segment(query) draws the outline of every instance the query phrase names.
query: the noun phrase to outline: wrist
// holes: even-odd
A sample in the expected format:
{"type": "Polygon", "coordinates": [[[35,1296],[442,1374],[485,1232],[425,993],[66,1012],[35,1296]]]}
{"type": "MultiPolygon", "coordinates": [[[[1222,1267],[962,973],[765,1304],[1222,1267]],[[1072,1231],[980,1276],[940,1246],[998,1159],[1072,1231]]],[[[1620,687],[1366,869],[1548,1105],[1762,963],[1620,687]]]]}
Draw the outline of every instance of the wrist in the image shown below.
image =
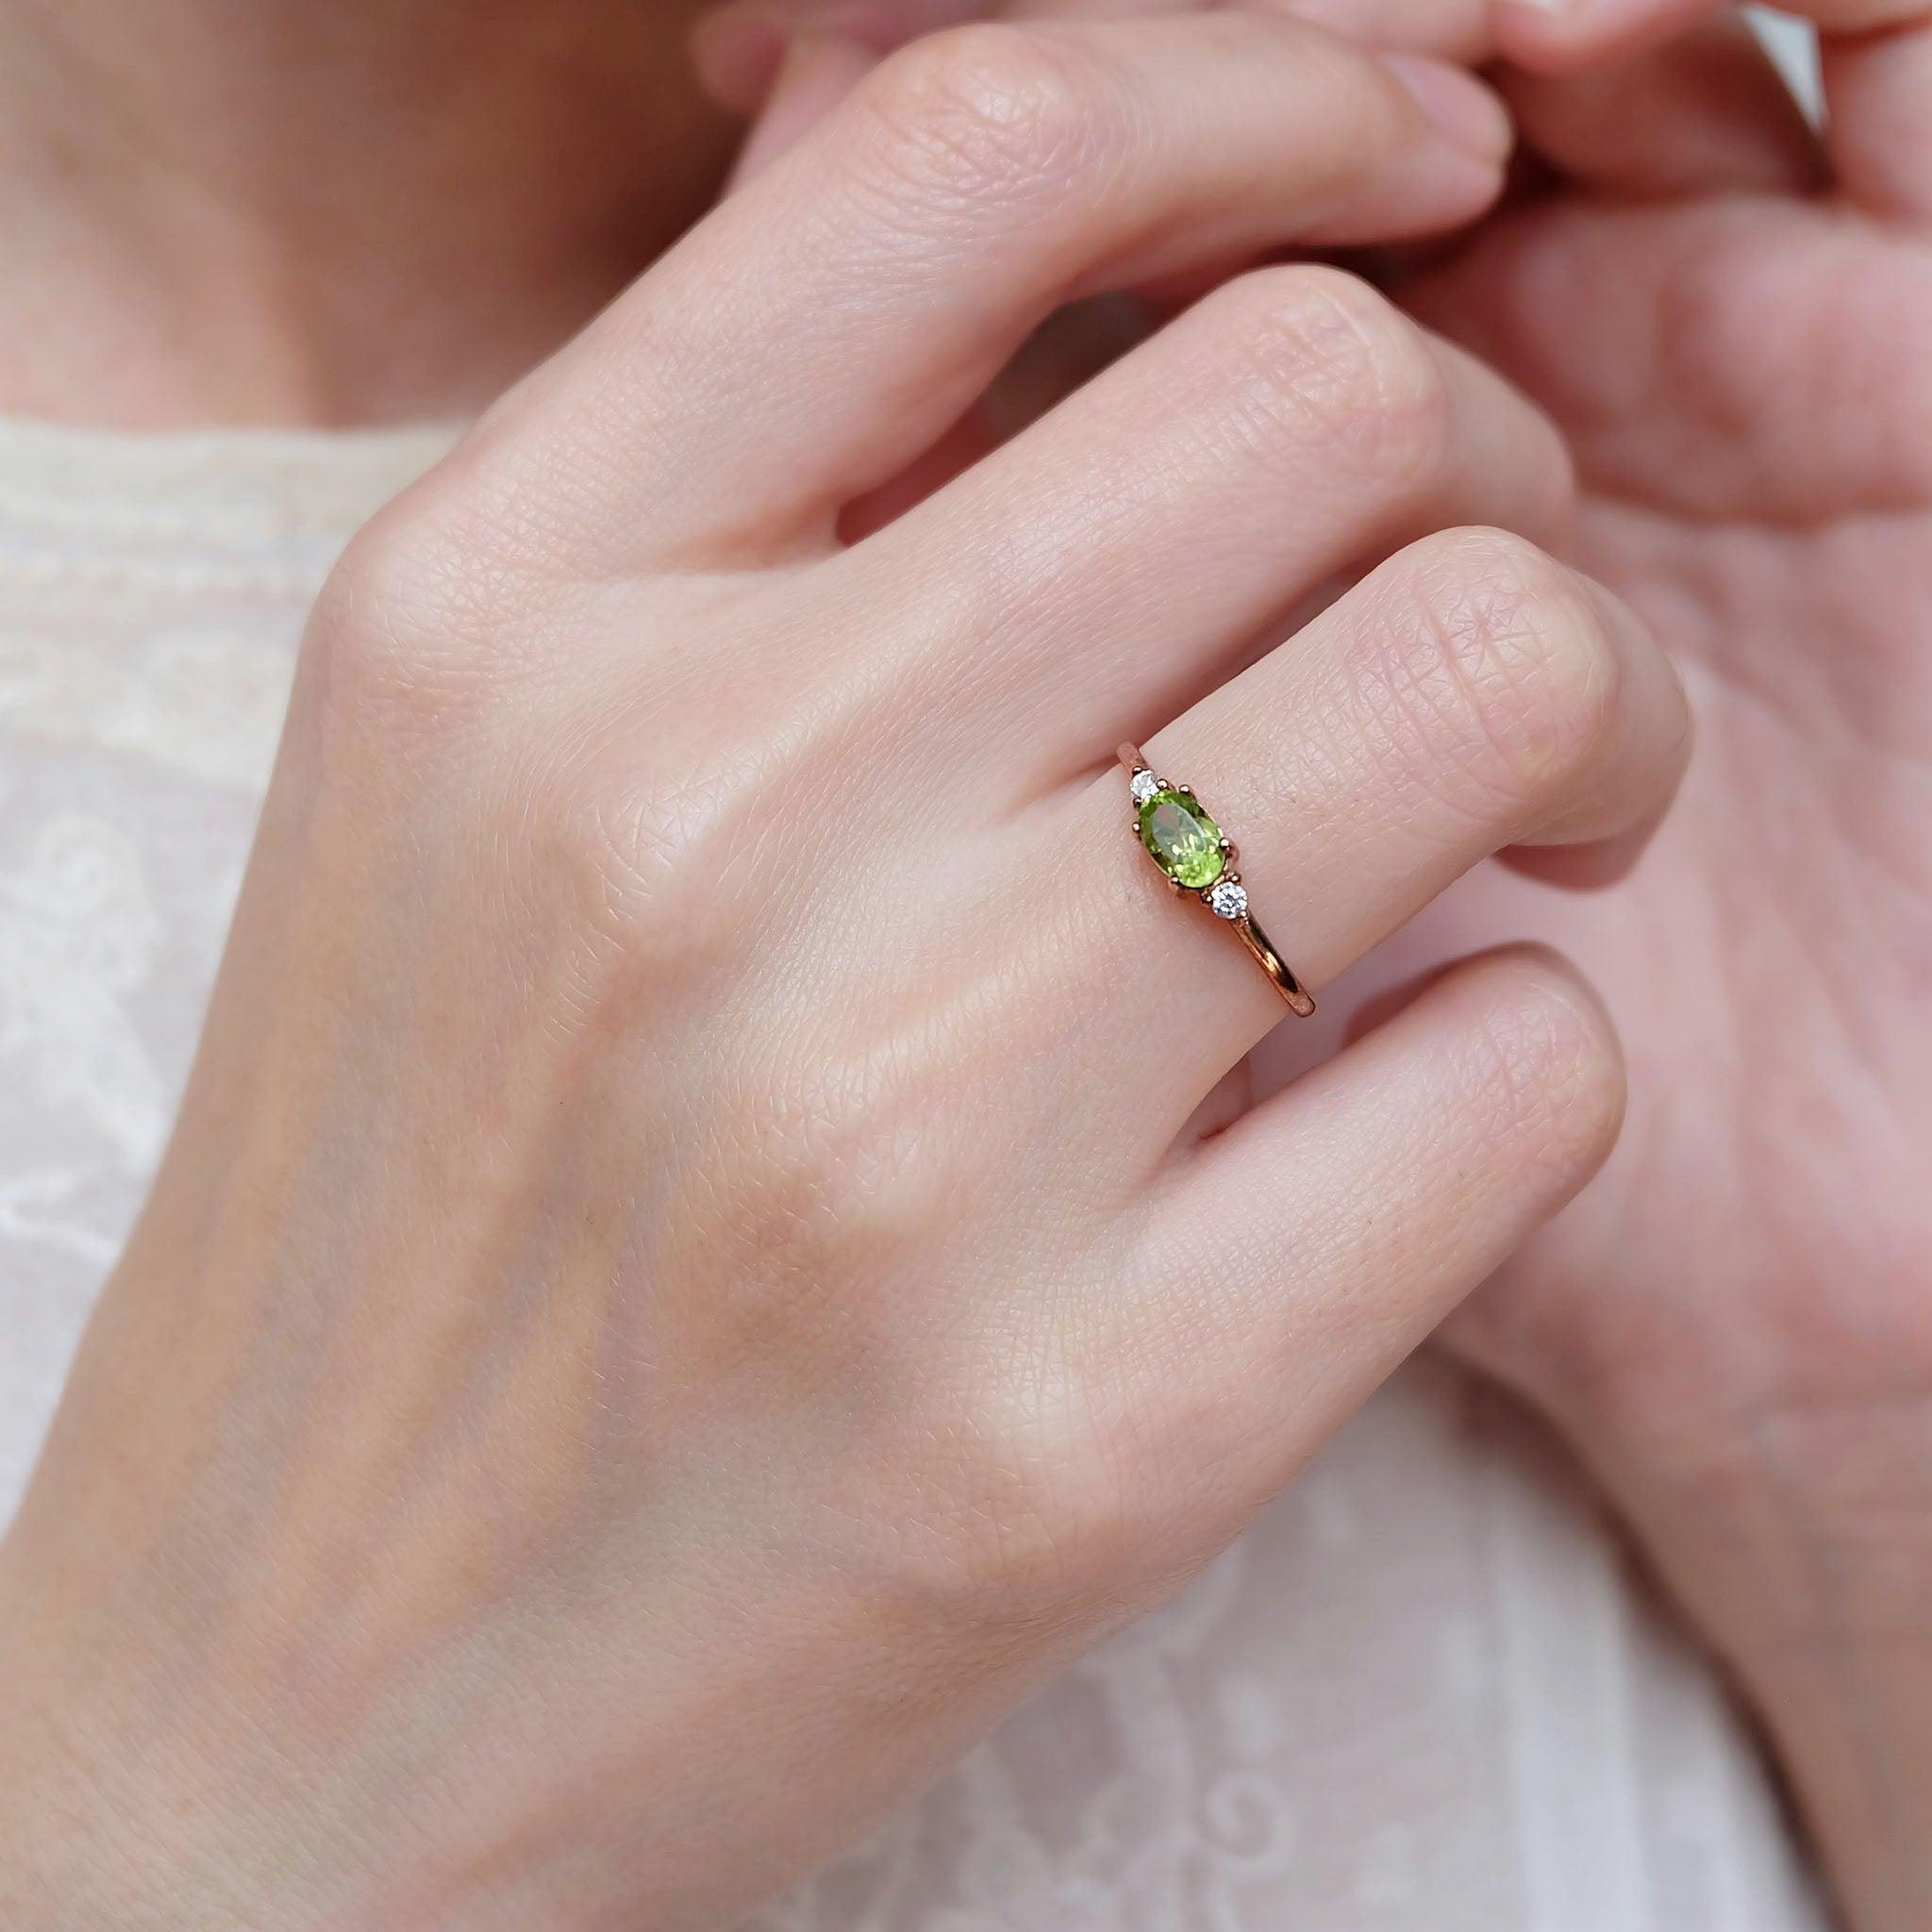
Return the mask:
{"type": "Polygon", "coordinates": [[[90,1341],[21,1512],[0,1547],[0,1921],[8,1932],[365,1932],[359,1918],[337,1909],[362,1870],[346,1801],[332,1801],[302,1714],[291,1670],[242,1660],[240,1604],[251,1551],[236,1546],[215,1563],[208,1520],[172,1478],[165,1412],[139,1389],[121,1389],[122,1439],[144,1445],[142,1457],[100,1454],[105,1431],[89,1427],[90,1452],[75,1454],[76,1414],[100,1414],[90,1341]]]}
{"type": "Polygon", "coordinates": [[[0,1921],[13,1932],[280,1932],[287,1922],[274,1894],[248,1897],[244,1874],[266,1860],[242,1856],[243,1813],[220,1800],[208,1767],[190,1756],[182,1726],[155,1722],[154,1700],[86,1638],[87,1619],[69,1606],[56,1618],[42,1591],[22,1588],[15,1564],[0,1562],[0,1651],[8,1659],[0,1680],[0,1921]],[[61,1635],[63,1623],[75,1630],[78,1642],[61,1635]]]}

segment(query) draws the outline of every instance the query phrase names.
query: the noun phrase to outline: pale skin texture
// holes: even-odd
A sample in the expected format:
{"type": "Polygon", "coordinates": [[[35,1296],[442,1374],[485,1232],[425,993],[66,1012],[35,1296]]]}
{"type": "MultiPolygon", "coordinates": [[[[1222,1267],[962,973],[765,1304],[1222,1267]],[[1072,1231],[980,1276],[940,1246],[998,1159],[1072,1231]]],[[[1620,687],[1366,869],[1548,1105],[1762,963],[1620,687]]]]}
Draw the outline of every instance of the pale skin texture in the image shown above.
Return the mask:
{"type": "MultiPolygon", "coordinates": [[[[1499,930],[1535,932],[1598,968],[1636,1069],[1631,1120],[1607,1174],[1446,1327],[1447,1341],[1538,1405],[1579,1447],[1772,1726],[1855,1925],[1913,1932],[1932,1915],[1932,25],[1913,7],[1865,0],[1810,8],[1824,29],[1830,142],[1816,140],[1751,40],[1691,5],[1616,4],[1507,8],[1392,3],[1354,12],[1355,30],[1471,58],[1501,51],[1542,73],[1507,83],[1525,141],[1560,179],[1404,291],[1419,313],[1524,383],[1573,439],[1584,489],[1573,554],[1643,609],[1682,654],[1701,741],[1689,787],[1643,865],[1607,891],[1552,891],[1493,866],[1409,929],[1377,962],[1392,983],[1499,930]]],[[[706,31],[725,96],[759,54],[736,8],[706,31]]],[[[768,118],[801,125],[837,85],[796,62],[768,118]]]]}
{"type": "Polygon", "coordinates": [[[1681,688],[1642,625],[1523,535],[1561,525],[1568,458],[1532,408],[1348,276],[1307,267],[1241,276],[980,467],[852,548],[837,519],[917,458],[1066,294],[1278,246],[1418,235],[1478,213],[1498,186],[1507,129],[1477,84],[1447,69],[1394,70],[1314,29],[1238,14],[1121,25],[973,29],[907,50],[686,240],[356,542],[318,608],[211,1019],[164,1173],[100,1307],[0,1572],[8,1924],[49,1926],[721,1927],[907,1793],[1053,1666],[1161,1596],[1223,1544],[1448,1309],[1596,1170],[1623,1110],[1620,1057],[1595,1000],[1555,957],[1509,952],[1473,962],[1307,1082],[1241,1118],[1215,1090],[1280,1013],[1274,991],[1203,910],[1173,904],[1127,829],[1120,739],[1214,790],[1258,899],[1295,906],[1297,963],[1319,985],[1498,846],[1611,841],[1663,807],[1688,746],[1681,688]],[[1230,685],[1234,655],[1335,571],[1382,559],[1364,585],[1230,685]]]}
{"type": "MultiPolygon", "coordinates": [[[[1427,534],[1474,521],[1563,538],[1565,460],[1536,413],[1349,281],[1310,270],[1243,277],[997,457],[849,553],[829,541],[836,509],[912,460],[1055,298],[1284,243],[1414,233],[1476,212],[1493,181],[1478,97],[1424,79],[1463,148],[1425,155],[1407,94],[1333,48],[1226,17],[1191,25],[958,40],[888,68],[784,155],[358,549],[319,614],[265,830],[180,1140],[96,1328],[0,1581],[0,1631],[16,1674],[0,1773],[33,1794],[5,1859],[9,1924],[714,1924],[829,1846],[1069,1652],[1173,1586],[1602,1158],[1621,1103],[1615,1052],[1591,999],[1555,961],[1509,955],[1459,970],[1341,1058],[1221,1133],[1241,1094],[1216,1082],[1274,1014],[1238,947],[1158,892],[1099,758],[1131,729],[1239,833],[1257,903],[1297,906],[1295,960],[1319,986],[1491,848],[1614,841],[1657,815],[1686,746],[1677,690],[1639,622],[1516,537],[1427,534]],[[1363,585],[1224,692],[1231,658],[1323,576],[1391,557],[1363,585]],[[830,866],[841,812],[891,834],[893,873],[950,886],[879,902],[873,876],[830,866]],[[1092,853],[1062,901],[1013,895],[1042,847],[1092,853]],[[1118,989],[1155,958],[1175,1008],[1166,1028],[1118,989]],[[1094,143],[1130,124],[1135,165],[1094,143]],[[1067,1143],[1070,1093],[1098,1127],[1067,1143]]],[[[1864,1924],[1924,1924],[1879,1798],[1913,1803],[1915,1509],[1914,1393],[1917,1231],[1873,1222],[1868,1193],[1907,1211],[1925,924],[1912,772],[1911,547],[1847,563],[1829,628],[1753,602],[1751,636],[1818,670],[1784,723],[1725,655],[1693,659],[1701,728],[1720,753],[1649,864],[1603,895],[1444,905],[1424,958],[1560,922],[1606,974],[1651,1082],[1612,1174],[1464,1316],[1458,1339],[1570,1424],[1781,1729],[1864,1924]],[[1874,850],[1858,871],[1726,845],[1772,809],[1874,850]],[[1800,1644],[1767,1622],[1769,1591],[1822,1549],[1838,1589],[1800,1644]],[[1744,911],[1861,1005],[1771,991],[1744,911]],[[1847,1050],[1892,999],[1894,1058],[1847,1050]],[[1770,1257],[1740,1242],[1770,1200],[1783,1208],[1770,1257]],[[1734,881],[1798,865],[1784,902],[1734,881]],[[1794,1448],[1760,1423],[1826,1413],[1794,1448]],[[1740,1029],[1711,1061],[1709,1010],[1740,1029]]],[[[1707,650],[1779,563],[1815,598],[1819,527],[1854,504],[1910,517],[1908,395],[1896,443],[1844,450],[1827,397],[1768,383],[1700,437],[1592,446],[1590,391],[1646,332],[1520,302],[1538,250],[1628,248],[1584,208],[1542,214],[1421,297],[1557,406],[1613,515],[1585,500],[1585,554],[1707,650]],[[1724,495],[1740,437],[1777,432],[1773,534],[1712,531],[1765,506],[1724,495]]],[[[1815,162],[1770,108],[1743,117],[1755,185],[1815,162]]],[[[1832,239],[1913,274],[1907,195],[1832,239]]],[[[1890,337],[1846,358],[1866,381],[1910,359],[1890,337]]],[[[1770,206],[1780,265],[1819,216],[1770,206]]],[[[1662,299],[1613,255],[1621,299],[1662,299]]],[[[1797,258],[1795,294],[1844,281],[1797,258]]]]}
{"type": "Polygon", "coordinates": [[[1680,651],[1699,723],[1698,772],[1648,863],[1613,892],[1532,897],[1498,873],[1416,941],[1452,948],[1498,919],[1577,951],[1612,985],[1640,1096],[1617,1163],[1575,1216],[1526,1249],[1454,1333],[1574,1436],[1703,1627],[1716,1636],[1780,1740],[1854,1925],[1898,1932],[1932,1925],[1932,26],[1871,4],[1823,8],[1833,135],[1827,163],[1768,107],[1757,67],[1739,51],[1518,93],[1527,129],[1549,140],[1578,191],[1505,227],[1415,297],[1422,311],[1527,384],[1574,436],[1586,486],[1575,554],[1650,614],[1680,651]],[[1662,98],[1653,160],[1628,172],[1615,131],[1641,97],[1662,98]],[[1593,209],[1590,189],[1629,183],[1629,206],[1593,209]],[[1895,18],[1894,33],[1838,32],[1895,18]]]}

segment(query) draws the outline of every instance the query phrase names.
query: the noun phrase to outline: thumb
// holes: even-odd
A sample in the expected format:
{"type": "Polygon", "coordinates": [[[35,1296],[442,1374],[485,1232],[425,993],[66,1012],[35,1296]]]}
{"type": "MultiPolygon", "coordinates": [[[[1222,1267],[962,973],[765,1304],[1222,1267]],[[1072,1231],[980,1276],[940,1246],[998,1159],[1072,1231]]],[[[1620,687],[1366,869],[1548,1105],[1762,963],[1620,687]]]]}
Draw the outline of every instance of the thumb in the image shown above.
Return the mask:
{"type": "Polygon", "coordinates": [[[726,191],[737,188],[774,161],[841,101],[882,57],[863,42],[844,33],[816,25],[795,29],[780,54],[780,62],[734,164],[726,191]]]}
{"type": "Polygon", "coordinates": [[[942,27],[991,15],[996,10],[996,0],[726,0],[696,20],[688,42],[700,85],[722,108],[748,117],[768,104],[800,41],[839,43],[868,54],[874,61],[908,41],[942,27]]]}

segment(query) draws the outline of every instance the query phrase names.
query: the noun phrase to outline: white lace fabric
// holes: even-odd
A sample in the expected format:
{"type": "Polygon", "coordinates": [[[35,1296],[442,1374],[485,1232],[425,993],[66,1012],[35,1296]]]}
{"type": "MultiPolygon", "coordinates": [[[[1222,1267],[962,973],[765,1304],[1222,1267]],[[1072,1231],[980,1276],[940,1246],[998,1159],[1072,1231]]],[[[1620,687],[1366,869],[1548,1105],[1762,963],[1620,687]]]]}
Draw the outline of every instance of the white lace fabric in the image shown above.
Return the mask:
{"type": "MultiPolygon", "coordinates": [[[[1537,1432],[1445,1365],[1424,1359],[1395,1380],[1296,1489],[1179,1600],[1073,1670],[867,1845],[758,1918],[758,1932],[1822,1932],[1759,1764],[1699,1657],[1653,1607],[1561,1457],[1537,1432]]],[[[301,623],[326,569],[355,526],[436,455],[446,434],[120,438],[0,422],[0,1522],[22,1491],[86,1312],[139,1205],[183,1078],[271,761],[301,623]]]]}

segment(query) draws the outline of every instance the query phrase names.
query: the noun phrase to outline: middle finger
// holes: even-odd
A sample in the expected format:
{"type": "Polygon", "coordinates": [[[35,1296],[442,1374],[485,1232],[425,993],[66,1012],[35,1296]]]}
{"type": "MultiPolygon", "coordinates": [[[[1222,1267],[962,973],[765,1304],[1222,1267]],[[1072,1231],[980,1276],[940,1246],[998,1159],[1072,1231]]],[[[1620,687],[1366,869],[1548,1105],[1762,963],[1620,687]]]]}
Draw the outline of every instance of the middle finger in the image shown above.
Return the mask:
{"type": "Polygon", "coordinates": [[[1065,299],[1296,243],[1374,242],[1443,230],[1482,211],[1500,185],[1508,125],[1488,92],[1454,68],[1374,58],[1316,29],[1231,11],[1209,16],[1107,24],[976,27],[933,38],[895,55],[789,155],[713,212],[580,340],[497,408],[486,440],[501,464],[493,492],[517,505],[537,476],[550,526],[569,529],[574,555],[624,567],[764,563],[830,550],[838,512],[919,458],[974,400],[1030,330],[1065,299]]]}
{"type": "Polygon", "coordinates": [[[1567,448],[1542,412],[1484,365],[1422,330],[1364,282],[1331,269],[1299,266],[1253,272],[1217,291],[1008,444],[840,561],[872,591],[911,605],[904,625],[931,692],[915,709],[951,738],[964,719],[990,745],[1019,793],[1057,785],[1124,738],[1140,738],[1223,679],[1245,648],[1340,574],[1367,568],[1428,531],[1463,524],[1496,524],[1547,542],[1564,530],[1574,492],[1567,448]]]}

